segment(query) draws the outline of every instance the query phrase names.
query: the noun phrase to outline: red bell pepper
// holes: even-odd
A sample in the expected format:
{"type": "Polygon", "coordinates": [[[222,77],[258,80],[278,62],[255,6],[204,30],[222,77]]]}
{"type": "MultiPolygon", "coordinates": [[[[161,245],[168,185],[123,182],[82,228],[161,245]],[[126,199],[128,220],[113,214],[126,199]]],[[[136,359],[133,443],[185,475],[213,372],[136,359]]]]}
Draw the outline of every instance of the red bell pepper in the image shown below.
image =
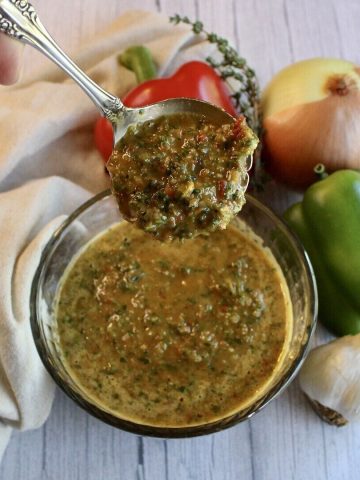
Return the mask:
{"type": "Polygon", "coordinates": [[[233,116],[236,116],[236,111],[230,99],[230,94],[225,84],[213,68],[204,62],[196,61],[191,61],[184,64],[170,77],[155,79],[144,82],[133,89],[124,97],[123,101],[126,106],[139,107],[171,98],[184,97],[203,100],[214,104],[222,108],[233,116]]]}
{"type": "MultiPolygon", "coordinates": [[[[153,103],[172,98],[185,97],[203,100],[214,104],[222,108],[234,117],[238,116],[226,85],[214,69],[204,62],[196,61],[191,61],[184,64],[170,77],[154,79],[155,73],[155,68],[149,51],[143,47],[132,47],[119,56],[119,63],[134,71],[140,84],[131,90],[122,100],[127,107],[141,107],[153,103]]],[[[100,118],[97,122],[95,128],[95,144],[106,162],[113,148],[113,134],[110,122],[104,118],[100,118]]]]}

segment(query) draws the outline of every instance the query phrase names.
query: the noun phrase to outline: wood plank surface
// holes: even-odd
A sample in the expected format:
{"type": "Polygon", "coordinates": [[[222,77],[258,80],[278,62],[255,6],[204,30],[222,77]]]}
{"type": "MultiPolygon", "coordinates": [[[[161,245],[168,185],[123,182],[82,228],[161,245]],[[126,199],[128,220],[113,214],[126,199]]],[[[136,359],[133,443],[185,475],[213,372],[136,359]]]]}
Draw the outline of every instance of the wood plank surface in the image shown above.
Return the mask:
{"type": "MultiPolygon", "coordinates": [[[[139,480],[325,480],[358,480],[360,476],[360,424],[355,424],[339,429],[323,424],[308,406],[295,381],[284,393],[250,421],[214,435],[190,439],[170,440],[143,438],[114,429],[89,416],[58,390],[50,417],[45,425],[36,431],[26,432],[14,432],[0,467],[0,480],[94,480],[100,479],[139,480]]],[[[169,14],[178,13],[201,19],[209,29],[229,38],[255,69],[263,86],[277,70],[294,61],[315,56],[339,56],[360,63],[360,0],[350,0],[164,0],[33,0],[44,23],[67,51],[75,49],[125,10],[132,8],[160,11],[169,14]]],[[[295,196],[272,184],[265,194],[268,202],[280,213],[295,196]]],[[[35,69],[44,61],[37,52],[27,52],[25,64],[26,70],[35,69]]]]}

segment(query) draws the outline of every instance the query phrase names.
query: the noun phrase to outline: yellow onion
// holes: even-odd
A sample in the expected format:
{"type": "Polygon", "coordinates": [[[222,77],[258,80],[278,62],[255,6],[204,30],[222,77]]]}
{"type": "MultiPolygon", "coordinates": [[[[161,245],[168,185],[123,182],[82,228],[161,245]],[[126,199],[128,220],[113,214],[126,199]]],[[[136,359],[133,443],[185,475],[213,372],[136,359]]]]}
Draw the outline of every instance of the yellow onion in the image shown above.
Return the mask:
{"type": "Polygon", "coordinates": [[[345,168],[360,169],[360,68],[347,61],[335,59],[316,58],[296,63],[280,71],[272,80],[265,90],[262,97],[263,124],[264,128],[263,148],[265,163],[274,177],[288,185],[303,188],[315,181],[314,166],[319,163],[324,164],[328,172],[345,168]]]}

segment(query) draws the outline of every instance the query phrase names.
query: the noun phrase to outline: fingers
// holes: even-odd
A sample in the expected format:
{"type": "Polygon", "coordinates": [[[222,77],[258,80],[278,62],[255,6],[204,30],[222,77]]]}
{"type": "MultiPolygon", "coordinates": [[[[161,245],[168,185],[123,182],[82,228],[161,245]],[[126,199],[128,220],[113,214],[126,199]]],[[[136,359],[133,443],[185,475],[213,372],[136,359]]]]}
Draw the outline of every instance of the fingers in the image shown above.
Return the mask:
{"type": "Polygon", "coordinates": [[[20,43],[0,33],[0,84],[9,85],[15,83],[18,79],[21,68],[22,53],[23,47],[20,43]]]}

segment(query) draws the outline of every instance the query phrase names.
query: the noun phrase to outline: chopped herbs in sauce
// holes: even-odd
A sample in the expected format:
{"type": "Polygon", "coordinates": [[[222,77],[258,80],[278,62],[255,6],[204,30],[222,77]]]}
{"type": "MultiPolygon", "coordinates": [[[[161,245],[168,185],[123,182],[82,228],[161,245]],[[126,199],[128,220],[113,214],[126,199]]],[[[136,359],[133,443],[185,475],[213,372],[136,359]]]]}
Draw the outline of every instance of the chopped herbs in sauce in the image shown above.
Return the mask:
{"type": "Polygon", "coordinates": [[[292,317],[285,280],[275,260],[251,231],[240,222],[231,226],[223,232],[215,232],[209,236],[199,236],[185,243],[160,243],[133,226],[124,222],[111,228],[91,242],[69,266],[58,293],[56,308],[60,344],[66,365],[75,381],[93,398],[117,416],[147,425],[180,427],[206,423],[225,417],[246,406],[259,397],[274,376],[286,350],[292,323],[292,317]]]}
{"type": "Polygon", "coordinates": [[[126,133],[116,146],[107,164],[112,182],[112,189],[117,199],[120,210],[126,219],[161,240],[171,240],[175,238],[191,238],[202,232],[212,232],[226,227],[230,221],[240,210],[245,201],[245,191],[247,184],[247,160],[253,154],[258,142],[257,137],[246,124],[245,118],[241,116],[233,123],[219,126],[209,123],[204,115],[190,113],[181,113],[161,117],[129,127],[126,133]]]}

